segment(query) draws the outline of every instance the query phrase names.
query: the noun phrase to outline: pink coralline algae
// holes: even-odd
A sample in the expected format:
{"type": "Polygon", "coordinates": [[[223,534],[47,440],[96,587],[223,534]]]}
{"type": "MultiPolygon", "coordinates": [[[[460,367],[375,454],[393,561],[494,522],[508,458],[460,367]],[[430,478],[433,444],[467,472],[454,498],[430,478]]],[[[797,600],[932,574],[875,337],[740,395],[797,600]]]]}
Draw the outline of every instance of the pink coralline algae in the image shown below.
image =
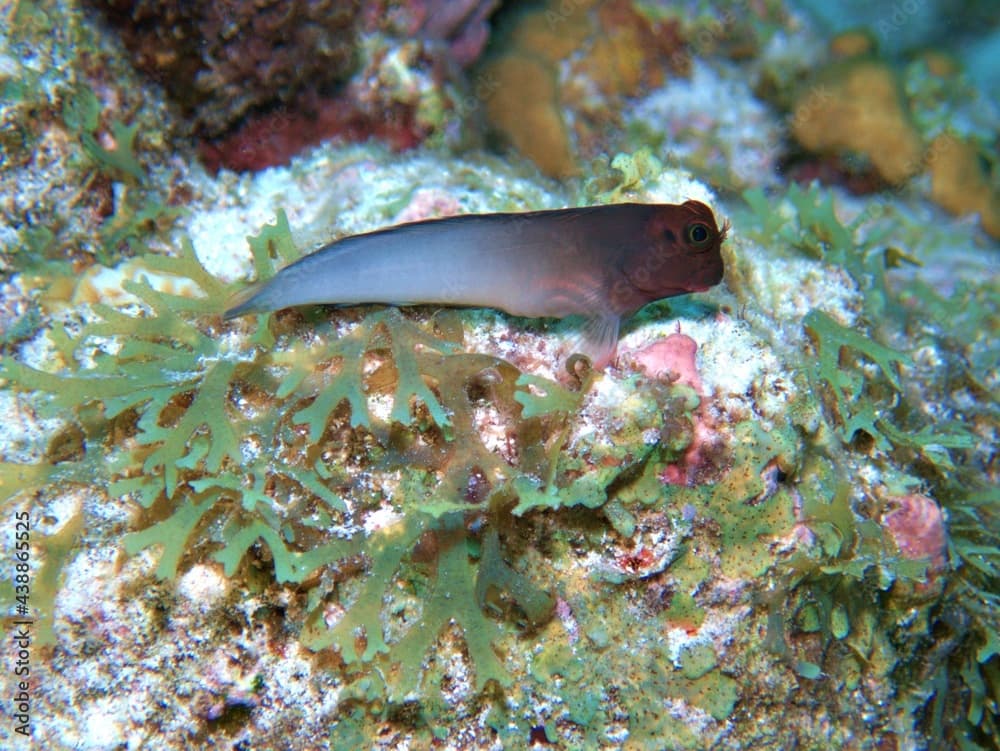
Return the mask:
{"type": "Polygon", "coordinates": [[[461,204],[455,197],[446,191],[436,188],[423,188],[416,190],[410,201],[393,220],[393,224],[397,224],[420,221],[435,218],[453,216],[462,212],[461,204]]]}
{"type": "Polygon", "coordinates": [[[704,396],[704,387],[697,369],[696,359],[697,341],[679,331],[635,353],[634,360],[647,375],[656,378],[663,378],[672,375],[676,382],[689,386],[700,396],[704,396]]]}
{"type": "Polygon", "coordinates": [[[703,473],[712,467],[709,449],[717,444],[719,440],[714,422],[706,409],[705,388],[697,367],[697,341],[682,333],[678,329],[675,333],[644,348],[633,355],[635,362],[646,374],[654,378],[665,379],[690,387],[699,397],[701,401],[692,416],[694,422],[691,443],[679,461],[667,466],[659,477],[664,483],[676,485],[694,485],[703,473]]]}
{"type": "Polygon", "coordinates": [[[916,493],[891,499],[890,504],[891,510],[882,517],[882,524],[889,532],[902,556],[910,560],[926,559],[930,561],[931,570],[938,570],[944,568],[947,560],[947,549],[946,534],[943,515],[939,505],[931,498],[916,493]]]}
{"type": "Polygon", "coordinates": [[[570,644],[575,644],[579,639],[579,625],[568,602],[558,597],[556,599],[556,613],[566,630],[570,644]]]}

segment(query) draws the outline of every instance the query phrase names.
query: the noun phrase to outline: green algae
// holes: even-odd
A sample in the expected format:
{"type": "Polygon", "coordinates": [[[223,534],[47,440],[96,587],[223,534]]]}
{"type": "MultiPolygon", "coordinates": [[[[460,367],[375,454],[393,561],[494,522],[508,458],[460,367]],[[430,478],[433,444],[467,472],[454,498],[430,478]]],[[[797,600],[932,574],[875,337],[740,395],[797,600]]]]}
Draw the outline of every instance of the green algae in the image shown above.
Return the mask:
{"type": "Polygon", "coordinates": [[[522,372],[515,383],[519,388],[514,397],[517,402],[522,405],[522,418],[529,418],[549,414],[555,412],[572,413],[579,407],[581,400],[581,394],[567,389],[549,380],[522,372]]]}
{"type": "MultiPolygon", "coordinates": [[[[586,744],[621,742],[607,733],[625,707],[629,748],[711,747],[711,733],[700,736],[691,720],[664,713],[664,703],[725,724],[753,689],[728,651],[702,643],[681,650],[677,664],[654,648],[668,628],[697,632],[714,609],[701,590],[715,575],[778,583],[771,642],[788,672],[821,685],[829,678],[857,686],[861,676],[888,676],[918,660],[893,641],[899,610],[894,587],[924,581],[927,566],[901,560],[875,524],[859,516],[843,478],[855,425],[882,431],[881,451],[909,450],[925,461],[937,451],[934,428],[911,435],[896,423],[908,376],[906,356],[885,344],[850,337],[824,312],[806,316],[816,349],[817,392],[792,405],[787,426],[746,421],[727,427],[728,461],[713,482],[689,488],[665,487],[657,474],[690,445],[692,414],[699,402],[679,388],[645,394],[611,445],[567,445],[566,435],[585,392],[520,372],[496,358],[462,352],[459,333],[443,322],[426,326],[394,310],[379,310],[344,328],[314,322],[308,343],[299,338],[294,317],[264,316],[240,327],[239,342],[217,319],[231,289],[208,275],[185,246],[176,258],[146,257],[149,269],[197,282],[195,297],[166,295],[141,282],[128,284],[148,315],[99,307],[79,334],[53,333],[66,368],[45,374],[5,360],[2,376],[25,390],[52,390],[59,411],[99,412],[134,428],[113,468],[109,493],[129,495],[140,509],[139,529],[124,537],[125,552],[157,557],[156,576],[172,580],[196,560],[216,561],[239,582],[256,569],[303,592],[302,643],[336,654],[345,684],[337,737],[362,737],[385,718],[440,740],[454,711],[439,698],[445,670],[434,646],[457,635],[463,640],[478,701],[490,703],[489,723],[513,747],[523,745],[533,724],[503,708],[497,697],[555,696],[559,709],[539,719],[549,738],[584,738],[586,744]],[[591,577],[585,596],[537,573],[535,545],[556,562],[579,540],[603,539],[608,531],[600,513],[620,538],[639,537],[658,514],[685,540],[663,572],[645,579],[591,577]],[[392,497],[356,493],[338,463],[400,473],[392,497]],[[474,428],[473,412],[494,409],[515,448],[513,463],[497,458],[474,428]],[[551,620],[557,597],[570,603],[586,639],[572,647],[551,620]],[[129,341],[86,366],[74,358],[86,337],[127,337],[129,341]],[[396,521],[370,532],[328,530],[376,509],[391,509],[396,521]],[[815,534],[816,544],[785,557],[777,544],[800,520],[815,534]],[[841,444],[833,447],[803,425],[818,410],[841,444]],[[524,666],[517,647],[522,640],[539,650],[524,666]],[[516,682],[521,668],[530,672],[537,695],[516,682]],[[650,590],[663,586],[662,607],[650,605],[650,590]],[[659,430],[660,442],[646,445],[641,435],[659,430]],[[688,506],[697,512],[695,523],[681,522],[688,506]],[[150,392],[149,401],[137,399],[139,382],[150,392]],[[802,521],[792,509],[801,496],[802,521]]],[[[993,495],[962,497],[966,533],[952,542],[976,569],[987,595],[998,573],[987,530],[998,500],[993,495]]],[[[979,630],[956,675],[971,687],[964,716],[981,724],[991,719],[990,678],[997,650],[979,630]]],[[[259,279],[295,252],[282,216],[251,242],[259,279]]],[[[56,474],[40,467],[0,470],[0,488],[46,485],[56,474]]],[[[971,447],[968,436],[942,448],[941,458],[971,447]]]]}
{"type": "Polygon", "coordinates": [[[808,313],[803,322],[807,330],[815,339],[819,353],[816,374],[832,394],[835,402],[835,413],[841,425],[842,439],[849,442],[860,429],[881,441],[880,448],[887,448],[884,429],[880,429],[879,417],[874,402],[862,400],[862,390],[870,380],[862,375],[859,368],[846,368],[841,365],[846,350],[853,350],[877,365],[894,390],[899,393],[901,387],[897,367],[913,364],[908,356],[884,346],[862,334],[839,324],[824,312],[814,309],[808,313]]]}
{"type": "MultiPolygon", "coordinates": [[[[550,621],[555,605],[554,597],[522,572],[515,570],[503,559],[499,537],[497,530],[488,530],[484,536],[480,566],[476,579],[476,601],[484,611],[494,600],[495,595],[508,595],[524,614],[528,627],[537,628],[550,621]]],[[[494,610],[500,609],[493,605],[494,610]]]]}
{"type": "MultiPolygon", "coordinates": [[[[198,444],[194,439],[211,436],[199,461],[207,472],[218,472],[224,460],[241,461],[240,449],[227,406],[226,394],[240,364],[221,357],[217,344],[182,314],[186,303],[175,305],[175,296],[156,291],[146,282],[124,281],[122,287],[144,303],[152,314],[130,315],[105,305],[94,305],[98,320],[85,325],[75,344],[81,346],[91,337],[121,336],[121,349],[114,355],[99,351],[94,354],[94,367],[86,371],[78,368],[63,374],[44,372],[9,359],[0,364],[0,376],[18,384],[33,384],[35,390],[51,393],[47,408],[80,409],[97,401],[102,405],[106,419],[114,419],[128,410],[137,414],[137,443],[150,449],[143,459],[143,470],[150,476],[162,469],[163,486],[168,497],[174,496],[185,461],[194,462],[198,444]],[[176,418],[168,416],[180,401],[192,399],[176,418]]],[[[225,287],[201,271],[190,245],[185,243],[180,254],[157,269],[198,283],[207,309],[225,296],[225,287]]]]}
{"type": "Polygon", "coordinates": [[[77,135],[85,151],[89,155],[103,168],[130,176],[138,180],[144,180],[146,173],[134,154],[136,136],[139,124],[126,125],[116,120],[111,121],[111,136],[115,146],[109,149],[102,146],[97,140],[96,133],[99,127],[101,110],[98,98],[89,87],[81,84],[67,96],[63,103],[62,115],[64,123],[69,130],[77,135]]]}
{"type": "MultiPolygon", "coordinates": [[[[72,334],[57,326],[49,335],[60,357],[53,371],[39,370],[7,357],[0,365],[0,376],[13,388],[34,393],[45,413],[103,425],[83,465],[105,479],[109,493],[130,497],[140,510],[139,528],[122,538],[126,554],[154,556],[156,577],[172,580],[199,558],[218,561],[227,577],[237,577],[250,565],[268,566],[276,583],[307,586],[309,600],[300,638],[311,650],[333,649],[349,670],[375,665],[386,680],[385,699],[396,704],[413,693],[433,663],[433,646],[446,630],[457,626],[470,656],[477,692],[512,683],[497,646],[519,628],[540,629],[553,616],[554,597],[520,569],[501,543],[517,514],[530,509],[601,505],[616,472],[606,472],[600,484],[587,477],[566,477],[558,459],[569,413],[579,407],[586,374],[573,391],[550,380],[524,375],[497,358],[466,353],[393,310],[374,311],[344,336],[321,324],[311,345],[296,341],[274,316],[262,316],[242,342],[220,332],[220,316],[234,290],[205,272],[187,241],[173,257],[148,256],[142,261],[151,274],[166,276],[190,290],[185,296],[157,290],[145,279],[122,282],[137,303],[127,310],[93,304],[90,319],[72,334]],[[350,506],[336,486],[346,481],[316,447],[336,434],[373,447],[357,460],[404,468],[401,481],[408,490],[394,505],[399,521],[374,532],[333,535],[326,532],[362,509],[374,510],[380,498],[355,495],[350,506]],[[521,465],[512,469],[486,448],[474,427],[473,411],[486,402],[511,423],[521,465]],[[420,598],[418,613],[385,607],[387,594],[400,587],[420,598]],[[489,491],[490,503],[462,499],[474,479],[489,491]],[[101,444],[115,453],[105,468],[90,466],[101,444]],[[373,396],[393,400],[387,419],[373,411],[373,396]],[[470,513],[487,519],[485,530],[469,533],[470,513]],[[127,438],[122,446],[112,443],[115,425],[127,438]],[[344,610],[334,623],[326,615],[332,605],[344,610]],[[533,480],[539,473],[551,481],[545,490],[533,480]],[[282,349],[270,349],[279,337],[291,342],[282,349]]],[[[284,214],[250,241],[258,278],[267,278],[293,251],[284,214]]],[[[0,487],[12,492],[66,478],[69,465],[4,466],[0,487]]],[[[53,554],[44,565],[58,569],[65,556],[53,554]]]]}
{"type": "Polygon", "coordinates": [[[36,643],[41,646],[51,646],[57,643],[54,627],[56,597],[58,593],[63,569],[71,554],[83,529],[84,516],[81,511],[76,511],[64,524],[62,528],[42,540],[40,546],[44,553],[42,565],[33,578],[32,605],[37,609],[38,619],[35,624],[36,643]]]}
{"type": "Polygon", "coordinates": [[[837,431],[839,446],[810,429],[816,444],[809,447],[800,482],[806,520],[817,541],[809,554],[793,556],[787,588],[789,603],[769,606],[769,642],[776,653],[788,656],[788,644],[780,633],[789,612],[799,634],[814,634],[827,649],[825,661],[795,660],[811,679],[830,674],[854,686],[863,674],[895,677],[904,699],[933,743],[985,749],[998,735],[998,703],[983,700],[989,685],[997,686],[995,653],[980,662],[975,656],[994,630],[999,580],[996,564],[998,506],[983,486],[982,426],[996,419],[997,399],[985,384],[1000,308],[986,286],[960,281],[953,296],[945,299],[917,274],[892,283],[884,272],[904,261],[919,267],[921,256],[884,244],[889,237],[910,231],[901,220],[887,225],[878,201],[849,225],[838,221],[831,196],[814,185],[806,190],[792,185],[778,200],[786,203],[791,212],[773,211],[773,199],[758,189],[744,194],[752,213],[747,228],[762,238],[776,236],[808,256],[845,270],[863,292],[863,320],[851,330],[822,310],[809,311],[803,322],[818,355],[805,372],[824,408],[822,419],[837,431]],[[919,487],[934,497],[952,517],[948,529],[951,571],[934,573],[935,584],[929,584],[928,562],[901,558],[875,522],[857,516],[848,480],[851,453],[891,459],[903,476],[892,481],[900,495],[919,487]],[[922,669],[918,645],[934,632],[955,633],[955,612],[967,619],[950,646],[952,656],[922,669]],[[949,370],[937,381],[928,380],[912,357],[898,348],[902,332],[912,347],[932,349],[949,370]],[[949,418],[928,420],[922,394],[931,402],[948,404],[949,418]],[[912,596],[926,592],[913,617],[912,596]],[[964,389],[976,396],[971,400],[954,399],[964,389]]]}
{"type": "Polygon", "coordinates": [[[702,642],[689,645],[681,650],[679,660],[681,673],[684,677],[692,680],[700,678],[716,667],[718,663],[718,658],[714,647],[710,644],[702,642]]]}
{"type": "Polygon", "coordinates": [[[733,468],[712,489],[708,504],[709,512],[722,528],[722,569],[726,576],[752,577],[761,575],[772,565],[774,558],[769,549],[773,539],[788,533],[795,522],[791,497],[783,488],[775,491],[767,487],[765,473],[770,463],[789,471],[795,462],[795,442],[790,429],[765,431],[758,422],[737,424],[734,430],[736,445],[733,468]]]}
{"type": "MultiPolygon", "coordinates": [[[[44,411],[98,427],[82,462],[9,468],[0,478],[1,488],[45,485],[80,465],[105,478],[109,493],[127,496],[139,510],[138,527],[122,539],[126,554],[150,556],[158,579],[174,579],[198,559],[216,561],[227,577],[248,578],[251,570],[269,570],[276,584],[302,587],[306,600],[300,638],[313,651],[333,650],[366,711],[346,718],[340,731],[349,736],[382,712],[402,713],[438,738],[450,710],[436,696],[441,673],[434,646],[450,634],[460,633],[474,677],[473,688],[485,701],[497,689],[516,690],[506,651],[514,639],[537,638],[558,658],[546,672],[539,661],[533,671],[546,690],[564,674],[555,671],[566,642],[543,635],[555,609],[556,595],[521,560],[533,556],[524,532],[545,516],[602,507],[612,491],[623,513],[639,524],[643,508],[656,508],[665,498],[656,492],[655,467],[676,458],[688,440],[643,441],[644,430],[664,428],[660,409],[640,408],[614,444],[586,444],[573,457],[564,453],[568,428],[593,376],[573,365],[576,389],[536,376],[526,376],[497,358],[462,352],[454,338],[442,338],[393,310],[374,311],[344,335],[321,323],[307,346],[277,316],[263,316],[238,340],[220,330],[220,316],[233,289],[206,273],[186,242],[175,257],[146,257],[148,271],[191,285],[187,296],[158,291],[146,279],[122,284],[138,303],[126,311],[95,304],[92,317],[72,334],[57,326],[50,334],[60,362],[48,372],[5,358],[0,375],[12,387],[34,393],[44,411]],[[332,441],[366,446],[349,461],[363,467],[400,468],[400,490],[391,504],[396,520],[374,531],[331,534],[327,530],[384,504],[384,497],[344,492],[347,475],[317,448],[332,441]],[[487,449],[475,428],[473,411],[488,404],[507,424],[517,459],[512,467],[487,449]],[[99,470],[90,465],[99,445],[111,450],[111,460],[99,470]],[[373,406],[380,397],[393,401],[388,413],[373,406]],[[469,491],[475,484],[487,488],[484,496],[469,491]]],[[[734,686],[715,666],[696,676],[679,675],[659,688],[721,720],[733,710],[734,686]]],[[[564,693],[567,720],[595,739],[603,735],[612,708],[597,681],[564,693]]],[[[251,241],[259,278],[265,278],[292,250],[282,216],[251,241]]],[[[687,421],[698,402],[668,390],[653,396],[676,420],[687,421]]],[[[690,596],[679,593],[667,615],[697,620],[700,609],[690,596]]],[[[630,656],[617,640],[596,640],[595,649],[614,650],[619,670],[630,656]]],[[[645,707],[647,685],[640,682],[627,692],[637,707],[645,707]]],[[[635,734],[657,712],[636,711],[635,734]]],[[[690,737],[677,722],[677,737],[690,737]]],[[[588,619],[591,635],[601,631],[588,619]]]]}

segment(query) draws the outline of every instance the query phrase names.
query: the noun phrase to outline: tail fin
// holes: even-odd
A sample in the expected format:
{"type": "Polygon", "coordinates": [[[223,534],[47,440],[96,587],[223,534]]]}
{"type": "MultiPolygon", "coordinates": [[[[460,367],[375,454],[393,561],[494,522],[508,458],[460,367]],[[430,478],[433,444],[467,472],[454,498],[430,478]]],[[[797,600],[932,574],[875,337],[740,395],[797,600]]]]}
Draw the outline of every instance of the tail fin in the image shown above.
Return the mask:
{"type": "Polygon", "coordinates": [[[229,320],[249,313],[264,312],[265,308],[261,305],[260,296],[265,283],[258,281],[237,292],[230,298],[227,309],[223,314],[223,320],[229,320]]]}

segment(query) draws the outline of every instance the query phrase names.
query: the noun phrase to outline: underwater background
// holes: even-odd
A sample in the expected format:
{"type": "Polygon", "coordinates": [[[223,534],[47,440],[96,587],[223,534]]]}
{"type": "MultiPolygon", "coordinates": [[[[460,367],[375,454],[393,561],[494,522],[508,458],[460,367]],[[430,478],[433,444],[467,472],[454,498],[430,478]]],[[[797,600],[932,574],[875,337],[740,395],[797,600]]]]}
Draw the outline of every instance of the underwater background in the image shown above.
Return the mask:
{"type": "Polygon", "coordinates": [[[669,2],[654,0],[167,1],[0,0],[0,747],[62,749],[1000,749],[1000,497],[997,456],[1000,379],[1000,13],[995,2],[669,2]],[[307,307],[223,321],[231,296],[332,239],[432,217],[628,202],[678,203],[701,200],[729,225],[724,282],[707,292],[651,303],[624,324],[614,364],[600,371],[574,354],[580,323],[438,307],[307,307]]]}

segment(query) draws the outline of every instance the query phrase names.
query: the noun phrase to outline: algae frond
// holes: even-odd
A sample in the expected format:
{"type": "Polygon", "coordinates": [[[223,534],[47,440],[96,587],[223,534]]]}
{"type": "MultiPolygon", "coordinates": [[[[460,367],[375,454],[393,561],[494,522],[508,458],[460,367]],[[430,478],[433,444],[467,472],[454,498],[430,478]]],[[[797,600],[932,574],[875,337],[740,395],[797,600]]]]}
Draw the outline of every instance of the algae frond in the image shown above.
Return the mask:
{"type": "Polygon", "coordinates": [[[908,692],[906,702],[933,743],[972,749],[985,749],[1000,735],[996,627],[1000,566],[1000,505],[995,489],[986,486],[989,435],[995,434],[998,401],[987,376],[1000,318],[996,297],[983,288],[963,281],[947,300],[916,274],[892,280],[886,272],[904,262],[919,267],[920,256],[883,244],[887,236],[879,211],[869,210],[847,225],[838,220],[831,195],[814,186],[805,189],[792,185],[785,196],[767,196],[759,188],[744,194],[752,213],[746,225],[762,239],[775,235],[800,252],[847,273],[863,292],[861,320],[852,328],[840,324],[829,312],[814,308],[802,321],[816,354],[803,373],[822,403],[829,432],[803,429],[811,444],[799,472],[804,518],[817,540],[811,555],[796,554],[785,571],[786,608],[771,601],[768,642],[776,653],[791,659],[788,642],[778,631],[790,625],[800,644],[813,643],[825,652],[821,663],[797,657],[807,676],[818,680],[830,669],[851,687],[864,675],[891,676],[908,692]],[[951,516],[947,527],[950,571],[929,573],[928,561],[903,557],[873,517],[878,501],[853,489],[849,479],[859,460],[870,461],[882,471],[887,493],[928,492],[951,516]],[[947,653],[925,663],[918,645],[933,634],[945,639],[947,653]],[[920,349],[934,349],[938,371],[931,372],[912,355],[920,349]],[[776,201],[792,211],[774,211],[776,201]],[[901,352],[901,341],[913,349],[901,352]]]}
{"type": "MultiPolygon", "coordinates": [[[[208,557],[221,563],[230,577],[249,565],[268,565],[277,584],[300,584],[307,597],[302,639],[312,649],[335,648],[345,664],[379,662],[399,698],[416,687],[425,655],[449,624],[458,625],[467,643],[479,690],[510,679],[496,650],[513,631],[495,616],[510,611],[513,619],[538,629],[552,616],[553,598],[510,562],[501,541],[514,533],[513,505],[527,511],[535,477],[546,477],[551,492],[580,484],[564,478],[558,465],[567,414],[579,404],[582,391],[522,373],[498,358],[461,351],[461,342],[443,337],[391,309],[372,312],[345,333],[329,322],[312,325],[308,344],[276,316],[264,316],[244,335],[225,329],[220,316],[234,289],[206,272],[186,241],[175,256],[147,256],[143,262],[151,275],[171,279],[182,294],[155,289],[148,279],[122,283],[132,298],[122,309],[95,303],[86,322],[72,333],[57,325],[49,334],[59,365],[44,371],[9,357],[0,362],[0,378],[11,388],[33,394],[40,410],[81,426],[85,440],[77,462],[0,466],[0,486],[8,500],[53,482],[98,480],[109,495],[129,497],[136,503],[138,528],[122,540],[127,554],[154,553],[158,578],[171,580],[193,562],[208,557]],[[504,420],[513,458],[505,460],[485,446],[478,423],[486,406],[504,420]],[[399,586],[421,592],[421,615],[385,610],[385,600],[399,586]],[[363,488],[347,474],[375,470],[395,475],[395,487],[363,488]],[[388,511],[395,520],[370,533],[361,528],[368,516],[388,511]],[[332,606],[346,611],[335,623],[327,616],[332,606]]],[[[284,214],[250,243],[258,276],[265,278],[294,253],[284,214]]],[[[597,485],[589,491],[597,504],[606,498],[597,485]]],[[[559,507],[558,495],[545,505],[559,507]]]]}

